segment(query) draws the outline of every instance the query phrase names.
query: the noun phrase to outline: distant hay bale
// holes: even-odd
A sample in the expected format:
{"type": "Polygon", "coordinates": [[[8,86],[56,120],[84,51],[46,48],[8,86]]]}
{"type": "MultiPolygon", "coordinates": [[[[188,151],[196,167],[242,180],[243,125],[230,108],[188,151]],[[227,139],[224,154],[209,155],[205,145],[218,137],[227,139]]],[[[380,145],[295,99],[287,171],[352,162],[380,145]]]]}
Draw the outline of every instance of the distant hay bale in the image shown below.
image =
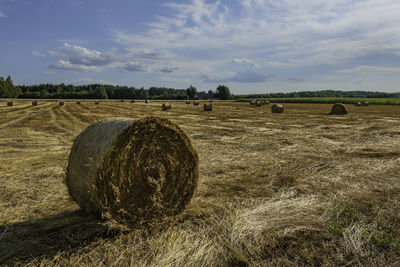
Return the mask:
{"type": "Polygon", "coordinates": [[[265,101],[265,104],[268,105],[270,104],[270,101],[265,101]]]}
{"type": "Polygon", "coordinates": [[[355,101],[354,106],[361,106],[361,102],[356,102],[355,101]]]}
{"type": "Polygon", "coordinates": [[[150,117],[137,120],[122,118],[111,118],[93,124],[88,127],[77,136],[72,147],[67,168],[66,183],[72,198],[81,208],[86,213],[109,217],[121,223],[133,223],[156,220],[164,216],[175,215],[182,211],[189,202],[197,185],[198,177],[198,154],[186,133],[175,124],[166,119],[150,117]]]}
{"type": "Polygon", "coordinates": [[[199,105],[199,101],[194,101],[194,105],[199,105]]]}
{"type": "Polygon", "coordinates": [[[262,105],[261,101],[256,101],[256,106],[260,107],[262,105]]]}
{"type": "Polygon", "coordinates": [[[210,103],[214,101],[212,100],[211,98],[209,101],[210,103]]]}
{"type": "Polygon", "coordinates": [[[32,101],[32,106],[37,106],[38,105],[38,101],[37,100],[33,100],[35,101],[32,101]]]}
{"type": "Polygon", "coordinates": [[[250,105],[256,105],[256,101],[255,100],[251,100],[253,101],[250,101],[250,105]]]}
{"type": "Polygon", "coordinates": [[[145,102],[146,103],[150,103],[150,101],[146,99],[145,102]]]}
{"type": "Polygon", "coordinates": [[[190,104],[190,101],[188,100],[187,99],[186,104],[190,104]]]}
{"type": "Polygon", "coordinates": [[[81,102],[79,101],[77,101],[76,104],[81,104],[81,102]]]}
{"type": "Polygon", "coordinates": [[[165,111],[171,109],[171,104],[167,104],[163,103],[162,106],[162,110],[165,111]]]}
{"type": "Polygon", "coordinates": [[[7,104],[7,106],[13,106],[13,101],[8,101],[7,104]]]}
{"type": "Polygon", "coordinates": [[[65,105],[64,104],[64,101],[60,101],[59,104],[61,106],[65,105]]]}
{"type": "Polygon", "coordinates": [[[121,98],[120,102],[124,102],[123,98],[122,100],[121,98]]]}
{"type": "Polygon", "coordinates": [[[206,104],[204,104],[204,109],[203,107],[204,111],[212,111],[212,104],[210,103],[206,104]]]}
{"type": "Polygon", "coordinates": [[[99,101],[95,101],[95,105],[99,105],[99,101]]]}
{"type": "Polygon", "coordinates": [[[279,104],[275,104],[271,106],[271,109],[272,113],[283,113],[284,109],[283,105],[279,104]]]}
{"type": "Polygon", "coordinates": [[[135,100],[133,99],[129,102],[131,103],[135,103],[135,100]]]}
{"type": "Polygon", "coordinates": [[[339,103],[337,103],[333,105],[329,114],[330,115],[344,115],[348,114],[348,113],[344,105],[339,103]]]}
{"type": "Polygon", "coordinates": [[[364,102],[363,103],[362,101],[361,106],[368,106],[369,103],[366,101],[364,102]]]}

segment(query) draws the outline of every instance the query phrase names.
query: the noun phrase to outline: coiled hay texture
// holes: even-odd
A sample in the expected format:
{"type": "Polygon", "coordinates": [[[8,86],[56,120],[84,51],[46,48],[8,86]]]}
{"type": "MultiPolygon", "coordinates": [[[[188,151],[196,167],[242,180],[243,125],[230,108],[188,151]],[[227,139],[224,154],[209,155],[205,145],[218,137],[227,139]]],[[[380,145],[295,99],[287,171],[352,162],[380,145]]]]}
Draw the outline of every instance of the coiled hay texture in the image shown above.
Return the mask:
{"type": "Polygon", "coordinates": [[[13,102],[12,101],[8,101],[7,104],[7,106],[13,106],[13,102]]]}
{"type": "Polygon", "coordinates": [[[61,106],[65,105],[64,104],[64,101],[60,101],[59,104],[61,106]]]}
{"type": "Polygon", "coordinates": [[[204,109],[203,107],[204,111],[212,111],[212,104],[210,103],[208,104],[204,104],[204,109]]]}
{"type": "Polygon", "coordinates": [[[162,109],[163,111],[167,111],[167,110],[171,109],[171,104],[164,104],[166,103],[162,104],[162,109]]]}
{"type": "Polygon", "coordinates": [[[283,113],[284,109],[283,105],[277,104],[273,104],[275,105],[272,105],[271,109],[272,113],[283,113]]]}
{"type": "Polygon", "coordinates": [[[38,101],[37,100],[33,100],[35,101],[32,101],[32,106],[37,106],[38,105],[38,101]]]}
{"type": "Polygon", "coordinates": [[[136,223],[157,220],[161,217],[175,215],[182,211],[189,202],[197,185],[198,175],[198,155],[187,134],[175,124],[166,119],[150,117],[137,120],[122,118],[114,118],[101,121],[91,125],[78,135],[74,142],[69,158],[66,181],[72,199],[78,203],[83,211],[90,214],[102,214],[121,223],[136,223]]]}
{"type": "Polygon", "coordinates": [[[337,103],[333,105],[329,114],[330,115],[344,115],[348,114],[348,113],[344,105],[339,103],[337,103]]]}

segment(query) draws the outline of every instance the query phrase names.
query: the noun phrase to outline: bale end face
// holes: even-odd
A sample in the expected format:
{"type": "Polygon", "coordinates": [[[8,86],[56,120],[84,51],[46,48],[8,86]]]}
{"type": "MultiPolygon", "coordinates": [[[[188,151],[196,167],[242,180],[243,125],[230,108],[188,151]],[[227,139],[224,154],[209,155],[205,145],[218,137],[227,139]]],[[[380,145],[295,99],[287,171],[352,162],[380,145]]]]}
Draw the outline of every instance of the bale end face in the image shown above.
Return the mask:
{"type": "Polygon", "coordinates": [[[63,100],[62,102],[61,100],[59,103],[60,106],[63,106],[64,104],[63,100]]]}
{"type": "Polygon", "coordinates": [[[208,104],[204,104],[204,108],[203,106],[204,111],[212,111],[212,104],[210,103],[208,104]]]}
{"type": "Polygon", "coordinates": [[[95,101],[95,105],[99,105],[99,101],[95,101]]]}
{"type": "Polygon", "coordinates": [[[8,101],[7,104],[7,106],[13,106],[13,102],[12,101],[8,101]]]}
{"type": "Polygon", "coordinates": [[[171,104],[162,104],[162,109],[163,111],[167,111],[167,110],[171,109],[171,104]]]}
{"type": "Polygon", "coordinates": [[[277,104],[273,104],[275,105],[272,105],[271,109],[272,113],[283,113],[284,109],[283,105],[277,104]]]}
{"type": "Polygon", "coordinates": [[[135,223],[157,220],[165,216],[175,215],[182,211],[189,202],[197,185],[198,175],[198,156],[188,136],[175,124],[166,119],[149,117],[136,121],[129,119],[111,119],[99,122],[88,127],[75,140],[69,159],[66,182],[72,197],[81,207],[85,211],[92,214],[107,214],[120,223],[137,224],[135,223]]]}
{"type": "Polygon", "coordinates": [[[38,101],[37,100],[33,100],[35,101],[32,101],[32,106],[37,106],[38,105],[38,101]]]}
{"type": "Polygon", "coordinates": [[[348,113],[344,105],[339,103],[337,103],[333,105],[329,114],[330,115],[347,115],[348,113]]]}
{"type": "Polygon", "coordinates": [[[199,105],[199,102],[198,101],[194,101],[194,105],[199,105]]]}

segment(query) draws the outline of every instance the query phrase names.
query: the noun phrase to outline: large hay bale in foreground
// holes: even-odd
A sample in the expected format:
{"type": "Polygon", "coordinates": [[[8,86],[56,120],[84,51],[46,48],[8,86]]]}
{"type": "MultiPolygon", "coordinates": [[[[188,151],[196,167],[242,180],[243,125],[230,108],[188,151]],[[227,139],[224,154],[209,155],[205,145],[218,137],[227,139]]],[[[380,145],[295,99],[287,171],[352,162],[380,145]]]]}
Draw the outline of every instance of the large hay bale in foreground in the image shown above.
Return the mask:
{"type": "Polygon", "coordinates": [[[203,107],[204,111],[212,111],[212,104],[210,103],[208,104],[204,104],[204,109],[203,107]]]}
{"type": "Polygon", "coordinates": [[[8,101],[7,104],[7,106],[13,106],[13,101],[8,101]]]}
{"type": "Polygon", "coordinates": [[[276,104],[272,105],[271,109],[272,113],[283,113],[284,109],[283,105],[279,104],[276,104]]]}
{"type": "Polygon", "coordinates": [[[171,104],[167,104],[163,103],[162,106],[162,110],[165,111],[171,109],[171,104]]]}
{"type": "Polygon", "coordinates": [[[344,105],[339,103],[337,103],[333,105],[329,114],[330,115],[344,115],[348,114],[348,113],[344,105]]]}
{"type": "Polygon", "coordinates": [[[38,105],[38,101],[37,100],[33,100],[35,101],[32,101],[32,106],[37,106],[38,105]]]}
{"type": "Polygon", "coordinates": [[[90,214],[102,214],[108,216],[121,223],[135,223],[156,220],[164,216],[175,215],[182,211],[189,202],[197,185],[198,175],[198,155],[186,133],[175,124],[166,119],[150,117],[137,120],[122,118],[114,118],[101,121],[89,126],[76,137],[69,158],[66,181],[71,197],[78,203],[82,210],[90,214]]]}

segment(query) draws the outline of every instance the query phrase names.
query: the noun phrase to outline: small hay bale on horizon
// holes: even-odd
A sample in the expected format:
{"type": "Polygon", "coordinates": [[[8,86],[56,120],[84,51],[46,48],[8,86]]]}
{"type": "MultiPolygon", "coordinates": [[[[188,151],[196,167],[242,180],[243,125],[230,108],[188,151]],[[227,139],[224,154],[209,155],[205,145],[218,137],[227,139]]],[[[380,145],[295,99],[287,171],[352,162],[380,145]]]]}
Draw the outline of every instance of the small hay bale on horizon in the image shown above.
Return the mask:
{"type": "Polygon", "coordinates": [[[212,104],[210,103],[206,104],[208,103],[205,103],[203,109],[205,111],[212,111],[212,104]]]}
{"type": "Polygon", "coordinates": [[[354,106],[361,106],[361,102],[356,102],[355,101],[354,106]]]}
{"type": "Polygon", "coordinates": [[[284,110],[284,106],[280,104],[275,104],[271,106],[271,109],[272,113],[283,113],[284,110]]]}
{"type": "Polygon", "coordinates": [[[79,101],[77,101],[76,104],[81,104],[81,102],[79,101]]]}
{"type": "Polygon", "coordinates": [[[7,104],[7,106],[13,106],[13,101],[8,101],[7,104]]]}
{"type": "Polygon", "coordinates": [[[171,104],[167,104],[163,103],[162,105],[162,109],[163,111],[167,111],[167,110],[171,109],[171,104]]]}
{"type": "Polygon", "coordinates": [[[64,104],[64,101],[60,101],[59,104],[61,106],[65,105],[64,104]]]}
{"type": "Polygon", "coordinates": [[[131,103],[135,103],[135,100],[133,99],[129,102],[131,103]]]}
{"type": "Polygon", "coordinates": [[[95,105],[99,105],[100,102],[99,101],[95,101],[95,105]]]}
{"type": "Polygon", "coordinates": [[[368,106],[369,105],[368,101],[363,101],[365,102],[361,102],[361,106],[368,106]]]}
{"type": "Polygon", "coordinates": [[[146,99],[145,102],[146,103],[150,103],[150,101],[146,99]]]}
{"type": "Polygon", "coordinates": [[[190,104],[190,101],[188,100],[186,100],[186,104],[190,104]]]}
{"type": "Polygon", "coordinates": [[[330,113],[327,115],[347,115],[348,113],[345,106],[343,104],[339,103],[335,103],[332,107],[330,113]]]}
{"type": "Polygon", "coordinates": [[[199,101],[194,101],[193,105],[194,104],[195,105],[199,105],[199,101]]]}
{"type": "Polygon", "coordinates": [[[37,100],[33,100],[35,101],[32,101],[32,106],[37,106],[38,105],[38,101],[37,100]]]}
{"type": "Polygon", "coordinates": [[[187,134],[177,125],[166,119],[154,117],[147,117],[137,120],[126,118],[111,118],[97,122],[89,126],[75,138],[69,157],[65,181],[71,197],[80,207],[83,212],[112,219],[120,223],[133,224],[154,221],[166,216],[172,216],[182,212],[193,196],[198,180],[198,154],[187,134]]]}

